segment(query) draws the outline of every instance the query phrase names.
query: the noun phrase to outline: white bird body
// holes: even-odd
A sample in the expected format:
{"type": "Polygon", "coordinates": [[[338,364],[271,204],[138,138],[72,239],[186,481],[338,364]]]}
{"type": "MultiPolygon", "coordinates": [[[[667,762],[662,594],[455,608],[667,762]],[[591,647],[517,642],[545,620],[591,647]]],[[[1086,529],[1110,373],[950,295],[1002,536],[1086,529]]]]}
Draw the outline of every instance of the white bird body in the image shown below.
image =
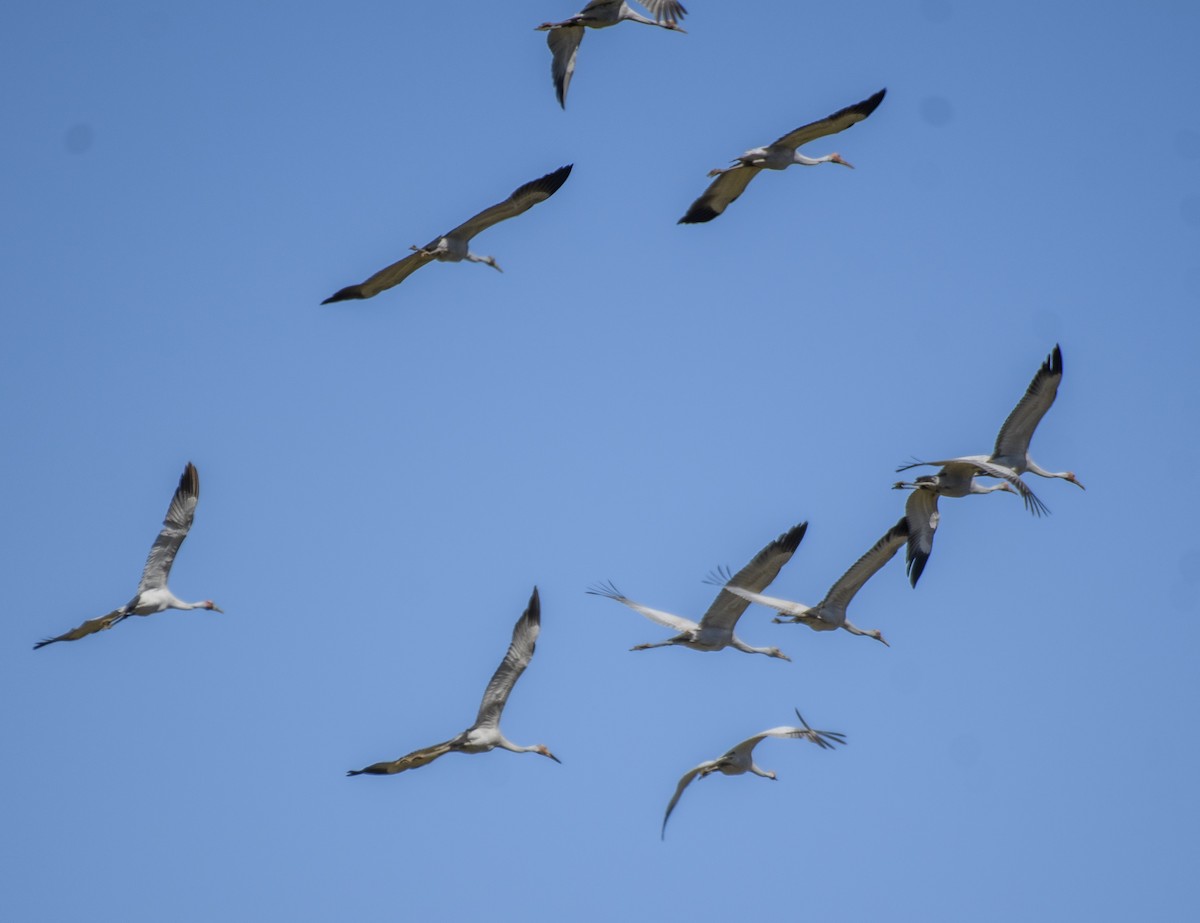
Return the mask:
{"type": "Polygon", "coordinates": [[[1048,511],[1018,476],[1028,471],[1045,478],[1060,478],[1084,488],[1072,471],[1053,472],[1042,468],[1029,456],[1029,447],[1033,434],[1044,415],[1054,403],[1063,373],[1063,361],[1060,347],[1057,343],[1031,381],[1025,393],[1001,426],[991,455],[971,455],[935,461],[921,461],[899,467],[898,472],[917,466],[943,466],[943,473],[951,466],[959,466],[959,472],[953,476],[962,477],[962,470],[1003,478],[1020,492],[1031,512],[1038,515],[1048,511]]]}
{"type": "Polygon", "coordinates": [[[167,582],[174,559],[192,524],[199,495],[198,471],[190,461],[185,468],[164,519],[162,528],[148,555],[136,595],[125,605],[105,615],[92,619],[61,635],[43,640],[34,645],[34,650],[59,641],[72,641],[112,627],[129,616],[147,616],[171,609],[186,610],[203,609],[222,612],[211,600],[187,602],[174,595],[168,587],[167,582]]]}
{"type": "Polygon", "coordinates": [[[800,153],[796,148],[815,139],[841,132],[868,117],[879,105],[886,94],[886,89],[882,89],[870,97],[819,120],[799,127],[766,146],[753,148],[733,159],[731,167],[714,169],[708,175],[716,178],[699,198],[695,200],[678,223],[701,223],[713,220],[741,195],[761,169],[784,170],[793,165],[814,166],[824,163],[835,163],[848,167],[853,167],[836,152],[818,157],[809,157],[800,153]]]}
{"type": "Polygon", "coordinates": [[[765,595],[734,584],[726,586],[727,591],[746,600],[775,609],[783,618],[775,618],[776,622],[790,621],[804,624],[816,631],[829,631],[841,628],[857,635],[872,637],[887,645],[880,631],[875,629],[860,629],[847,619],[847,610],[851,601],[864,584],[889,561],[907,540],[908,530],[906,519],[901,519],[842,575],[817,605],[813,606],[765,595]]]}
{"type": "Polygon", "coordinates": [[[506,738],[500,730],[499,722],[510,693],[532,658],[540,630],[540,597],[535,586],[527,607],[514,626],[512,640],[503,660],[486,687],[474,724],[450,740],[417,750],[395,760],[375,763],[363,769],[347,771],[348,777],[362,774],[389,775],[424,766],[448,752],[481,753],[500,748],[519,753],[534,752],[560,763],[545,745],[539,744],[525,746],[516,744],[506,738]]]}
{"type": "Polygon", "coordinates": [[[661,27],[671,31],[685,32],[676,22],[686,16],[686,9],[676,0],[646,0],[643,4],[656,18],[650,19],[636,12],[623,0],[592,0],[579,12],[565,20],[557,23],[547,22],[535,27],[535,31],[547,31],[547,45],[552,53],[552,77],[559,103],[565,110],[565,99],[575,68],[578,50],[583,38],[585,28],[602,29],[627,21],[661,27]]]}
{"type": "Polygon", "coordinates": [[[704,761],[683,775],[679,781],[666,810],[662,824],[661,837],[665,839],[665,829],[670,816],[684,791],[696,777],[702,778],[715,772],[729,776],[750,773],[773,780],[777,778],[775,772],[763,769],[754,762],[753,752],[757,744],[768,737],[809,740],[824,749],[833,749],[835,744],[845,744],[844,733],[813,730],[796,709],[796,714],[804,727],[792,727],[784,726],[768,729],[742,741],[716,759],[704,761]]]}
{"type": "MultiPolygon", "coordinates": [[[[669,646],[681,646],[700,651],[717,651],[729,647],[748,653],[757,653],[784,660],[791,660],[776,647],[752,647],[733,634],[736,623],[748,607],[747,603],[727,593],[723,588],[699,622],[637,603],[625,596],[610,582],[590,588],[588,593],[616,600],[654,622],[677,631],[678,635],[661,642],[636,645],[632,651],[669,646]]],[[[752,587],[756,591],[766,588],[790,558],[804,536],[807,526],[806,522],[794,527],[767,545],[740,571],[728,581],[752,587]]]]}
{"type": "Polygon", "coordinates": [[[908,532],[906,559],[906,569],[911,585],[915,587],[930,556],[935,532],[940,522],[938,498],[942,496],[956,498],[999,491],[1018,493],[1006,480],[987,486],[980,485],[974,477],[975,465],[968,463],[953,463],[942,468],[938,474],[918,477],[912,482],[896,482],[893,489],[908,489],[912,491],[906,503],[905,516],[908,532]]]}
{"type": "Polygon", "coordinates": [[[468,261],[482,263],[502,272],[494,257],[474,254],[468,249],[471,239],[491,226],[520,214],[552,196],[564,184],[574,165],[566,165],[551,173],[518,187],[507,199],[482,211],[447,233],[436,238],[424,247],[411,246],[413,253],[374,274],[362,283],[345,287],[323,301],[322,305],[345,300],[369,298],[402,282],[415,271],[433,261],[450,262],[468,261]]]}

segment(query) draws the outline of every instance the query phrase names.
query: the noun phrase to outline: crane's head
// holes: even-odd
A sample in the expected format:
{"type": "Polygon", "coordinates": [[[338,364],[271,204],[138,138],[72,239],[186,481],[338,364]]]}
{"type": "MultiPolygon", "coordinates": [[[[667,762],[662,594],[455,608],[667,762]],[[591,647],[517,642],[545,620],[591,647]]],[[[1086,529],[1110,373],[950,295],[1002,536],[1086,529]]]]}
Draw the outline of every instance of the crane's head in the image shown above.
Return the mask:
{"type": "Polygon", "coordinates": [[[847,167],[853,169],[853,165],[841,157],[841,155],[835,152],[829,155],[825,159],[829,162],[839,164],[847,167]]]}
{"type": "Polygon", "coordinates": [[[867,630],[863,632],[866,636],[871,637],[889,647],[891,646],[884,638],[881,631],[877,629],[870,630],[867,630]]]}
{"type": "Polygon", "coordinates": [[[791,658],[785,654],[779,649],[775,647],[771,647],[766,650],[767,655],[773,658],[781,659],[786,661],[791,662],[791,658]]]}
{"type": "Polygon", "coordinates": [[[1086,489],[1082,483],[1078,480],[1073,472],[1066,472],[1065,479],[1082,489],[1086,489]]]}
{"type": "Polygon", "coordinates": [[[539,744],[535,746],[533,751],[553,760],[554,761],[561,764],[561,760],[554,756],[545,745],[539,744]]]}
{"type": "Polygon", "coordinates": [[[208,610],[214,611],[219,613],[223,613],[223,610],[218,607],[212,600],[207,600],[202,603],[202,607],[208,610]]]}
{"type": "Polygon", "coordinates": [[[671,20],[668,20],[659,24],[664,28],[673,31],[677,31],[686,35],[686,30],[684,29],[675,22],[671,20]]]}

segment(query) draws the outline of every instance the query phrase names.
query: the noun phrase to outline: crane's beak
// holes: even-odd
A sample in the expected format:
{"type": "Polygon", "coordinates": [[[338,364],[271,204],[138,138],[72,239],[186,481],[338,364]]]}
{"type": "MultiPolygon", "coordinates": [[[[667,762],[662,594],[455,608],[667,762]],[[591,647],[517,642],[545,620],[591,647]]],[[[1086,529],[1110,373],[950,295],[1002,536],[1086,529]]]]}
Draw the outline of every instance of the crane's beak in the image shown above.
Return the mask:
{"type": "Polygon", "coordinates": [[[1080,482],[1072,475],[1070,482],[1074,484],[1081,489],[1086,489],[1082,483],[1080,482]]]}
{"type": "Polygon", "coordinates": [[[543,746],[537,751],[547,757],[560,764],[561,766],[561,761],[544,746],[543,746]]]}
{"type": "Polygon", "coordinates": [[[852,164],[845,160],[838,154],[831,155],[830,161],[847,167],[852,169],[854,168],[852,164]]]}

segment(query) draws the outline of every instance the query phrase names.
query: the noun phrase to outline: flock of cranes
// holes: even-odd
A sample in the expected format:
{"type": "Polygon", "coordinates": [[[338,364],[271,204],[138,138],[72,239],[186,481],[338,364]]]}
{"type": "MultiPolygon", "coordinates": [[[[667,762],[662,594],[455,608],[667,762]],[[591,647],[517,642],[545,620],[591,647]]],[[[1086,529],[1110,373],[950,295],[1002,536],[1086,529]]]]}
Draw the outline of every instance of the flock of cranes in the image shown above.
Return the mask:
{"type": "MultiPolygon", "coordinates": [[[[1057,344],[1001,427],[991,454],[907,463],[896,470],[935,466],[939,471],[892,485],[910,491],[902,517],[831,586],[819,603],[811,606],[763,594],[794,555],[809,529],[803,521],[772,540],[735,574],[718,568],[705,581],[719,587],[716,597],[698,621],[640,604],[621,593],[611,581],[593,585],[586,593],[615,600],[676,634],[661,641],[638,644],[632,650],[679,646],[704,653],[728,649],[791,661],[777,646],[751,646],[734,633],[739,620],[753,603],[775,610],[774,623],[802,624],[822,633],[839,629],[888,644],[879,629],[860,629],[846,617],[854,595],[906,545],[906,574],[914,589],[926,568],[940,520],[939,499],[997,492],[1017,493],[1034,517],[1049,511],[1020,476],[1026,473],[1064,480],[1083,488],[1073,472],[1044,470],[1028,454],[1033,433],[1056,398],[1063,373],[1062,351],[1057,344]]],[[[506,655],[487,685],[474,724],[451,739],[346,773],[350,775],[391,775],[422,767],[450,752],[481,753],[499,748],[518,753],[535,753],[560,763],[544,744],[518,745],[504,737],[499,723],[512,690],[533,657],[541,623],[541,603],[537,587],[516,623],[506,655]]],[[[34,645],[35,649],[108,630],[130,616],[146,616],[170,609],[222,611],[210,599],[191,603],[174,596],[167,583],[176,555],[192,525],[199,496],[199,476],[195,465],[187,463],[145,566],[136,594],[126,605],[34,645]]],[[[714,180],[679,221],[685,224],[711,221],[737,199],[760,170],[829,163],[852,166],[836,153],[810,158],[797,152],[804,143],[843,131],[874,113],[887,93],[882,89],[870,97],[784,135],[770,145],[745,151],[727,167],[710,172],[714,180]]],[[[567,165],[518,187],[507,199],[483,211],[361,283],[340,289],[321,304],[374,297],[432,261],[481,263],[501,271],[495,258],[470,251],[470,240],[489,227],[519,215],[554,195],[568,179],[574,165],[567,165]]],[[[629,20],[683,33],[677,22],[687,11],[676,0],[645,0],[651,19],[614,0],[594,0],[569,19],[540,25],[553,55],[552,74],[559,104],[564,105],[585,28],[600,29],[629,20]]],[[[749,773],[773,780],[776,773],[759,768],[752,756],[757,745],[767,738],[805,739],[826,750],[845,743],[845,734],[811,728],[796,709],[802,727],[778,726],[748,737],[717,758],[700,763],[681,776],[663,817],[661,834],[685,789],[696,779],[715,773],[734,775],[749,773]]]]}

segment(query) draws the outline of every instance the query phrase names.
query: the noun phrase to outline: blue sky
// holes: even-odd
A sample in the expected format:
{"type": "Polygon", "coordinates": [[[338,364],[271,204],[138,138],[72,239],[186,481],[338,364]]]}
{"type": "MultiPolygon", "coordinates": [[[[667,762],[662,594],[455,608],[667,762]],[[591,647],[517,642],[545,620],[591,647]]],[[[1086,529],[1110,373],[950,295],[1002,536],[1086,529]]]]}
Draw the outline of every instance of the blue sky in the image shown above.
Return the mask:
{"type": "Polygon", "coordinates": [[[4,919],[330,920],[385,913],[460,920],[491,903],[532,919],[705,918],[734,913],[833,920],[1187,919],[1194,905],[1200,556],[1195,530],[1200,278],[1200,10],[1185,3],[1093,4],[1085,14],[1033,3],[690,3],[685,36],[629,24],[585,36],[565,112],[555,103],[541,21],[570,16],[573,4],[214,3],[24,4],[5,17],[1,224],[7,308],[1,367],[9,449],[1,455],[9,615],[1,634],[4,919]],[[647,605],[697,618],[714,594],[701,580],[714,565],[738,567],[775,535],[806,519],[809,533],[771,592],[811,603],[901,515],[893,468],[910,457],[987,452],[1002,421],[1056,341],[1064,353],[1065,380],[1032,445],[1044,467],[1075,470],[1087,488],[1029,478],[1053,515],[1036,521],[1007,495],[944,502],[935,552],[916,591],[896,559],[861,591],[849,615],[893,644],[781,625],[751,607],[738,634],[794,659],[627,648],[669,633],[585,588],[604,578],[647,605]],[[507,753],[455,756],[398,777],[345,779],[343,772],[448,738],[468,725],[534,583],[542,590],[543,636],[503,718],[509,738],[547,744],[564,763],[507,753]],[[887,99],[867,122],[805,149],[855,163],[765,175],[710,225],[676,226],[712,166],[887,86],[887,99]],[[215,600],[226,613],[166,613],[33,653],[30,645],[126,602],[185,462],[201,471],[200,509],[170,580],[180,597],[215,600]],[[576,168],[556,197],[474,241],[505,268],[434,264],[370,301],[317,305],[532,179],[569,162],[576,168]],[[756,754],[780,779],[712,777],[689,788],[660,843],[661,815],[681,773],[758,730],[789,722],[797,705],[813,725],[848,735],[838,752],[773,739],[756,754]]]}

